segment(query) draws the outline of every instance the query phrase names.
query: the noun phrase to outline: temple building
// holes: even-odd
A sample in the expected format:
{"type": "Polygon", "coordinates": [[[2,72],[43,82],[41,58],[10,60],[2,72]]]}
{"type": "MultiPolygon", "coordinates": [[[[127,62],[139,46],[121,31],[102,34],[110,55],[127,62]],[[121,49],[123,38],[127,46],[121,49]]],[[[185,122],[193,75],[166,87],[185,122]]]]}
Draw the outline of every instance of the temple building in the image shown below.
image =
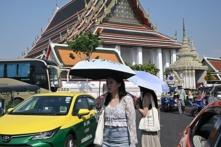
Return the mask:
{"type": "Polygon", "coordinates": [[[76,34],[80,32],[92,31],[93,33],[99,32],[103,45],[99,46],[97,51],[95,54],[100,56],[100,58],[110,59],[119,62],[127,62],[133,64],[142,64],[150,62],[154,62],[160,70],[157,76],[163,80],[165,68],[176,61],[177,57],[177,52],[181,48],[181,44],[175,39],[161,33],[157,32],[157,27],[152,24],[150,20],[150,13],[145,13],[139,1],[140,0],[72,0],[62,7],[57,9],[46,27],[36,39],[33,45],[23,57],[28,58],[33,58],[45,56],[46,58],[54,61],[62,68],[68,69],[81,60],[79,59],[71,60],[68,54],[74,52],[66,45],[65,39],[71,39],[76,34]],[[46,55],[42,55],[43,51],[46,55]]]}
{"type": "Polygon", "coordinates": [[[200,86],[206,86],[206,81],[204,78],[208,69],[208,67],[202,64],[202,62],[201,58],[196,51],[193,44],[194,43],[190,44],[190,40],[189,42],[186,37],[184,19],[183,22],[183,36],[182,47],[177,54],[178,58],[177,61],[172,64],[168,67],[166,69],[167,74],[169,72],[170,75],[174,75],[175,78],[173,79],[174,81],[173,86],[182,85],[183,87],[184,88],[195,89],[199,87],[200,86]]]}
{"type": "Polygon", "coordinates": [[[221,59],[219,58],[207,57],[203,57],[202,64],[203,62],[203,64],[208,66],[208,72],[209,72],[211,73],[205,76],[205,80],[207,81],[207,85],[217,84],[221,84],[221,59]],[[211,77],[208,77],[209,76],[211,77]]]}

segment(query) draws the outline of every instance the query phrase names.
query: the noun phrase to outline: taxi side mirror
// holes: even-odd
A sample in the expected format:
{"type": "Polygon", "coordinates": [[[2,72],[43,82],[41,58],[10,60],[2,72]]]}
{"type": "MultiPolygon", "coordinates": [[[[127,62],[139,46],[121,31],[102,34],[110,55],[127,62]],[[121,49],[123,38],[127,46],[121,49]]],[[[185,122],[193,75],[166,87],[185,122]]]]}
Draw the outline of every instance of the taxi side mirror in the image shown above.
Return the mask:
{"type": "Polygon", "coordinates": [[[11,112],[14,108],[9,108],[7,111],[7,113],[11,112]]]}
{"type": "Polygon", "coordinates": [[[80,109],[78,113],[79,116],[87,115],[91,112],[87,109],[80,109]]]}

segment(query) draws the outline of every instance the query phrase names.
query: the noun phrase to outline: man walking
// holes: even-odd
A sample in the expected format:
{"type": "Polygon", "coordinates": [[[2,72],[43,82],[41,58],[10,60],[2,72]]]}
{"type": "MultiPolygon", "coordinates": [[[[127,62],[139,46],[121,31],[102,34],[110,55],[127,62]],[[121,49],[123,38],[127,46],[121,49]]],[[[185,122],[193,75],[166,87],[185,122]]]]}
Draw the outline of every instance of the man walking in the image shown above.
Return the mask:
{"type": "Polygon", "coordinates": [[[181,85],[179,85],[177,90],[176,90],[179,95],[178,104],[178,109],[180,114],[184,112],[185,110],[185,104],[184,99],[185,101],[186,95],[185,90],[183,89],[181,85]]]}

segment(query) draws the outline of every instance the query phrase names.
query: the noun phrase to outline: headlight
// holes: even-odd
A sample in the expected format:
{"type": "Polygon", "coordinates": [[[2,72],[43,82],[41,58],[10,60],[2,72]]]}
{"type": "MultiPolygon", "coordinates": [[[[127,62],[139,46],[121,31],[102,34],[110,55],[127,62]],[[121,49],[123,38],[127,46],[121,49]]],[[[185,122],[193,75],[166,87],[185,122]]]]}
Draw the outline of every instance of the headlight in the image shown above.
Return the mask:
{"type": "Polygon", "coordinates": [[[56,129],[45,132],[43,132],[35,134],[33,138],[31,139],[34,140],[47,139],[53,137],[59,129],[61,127],[57,128],[56,129]]]}

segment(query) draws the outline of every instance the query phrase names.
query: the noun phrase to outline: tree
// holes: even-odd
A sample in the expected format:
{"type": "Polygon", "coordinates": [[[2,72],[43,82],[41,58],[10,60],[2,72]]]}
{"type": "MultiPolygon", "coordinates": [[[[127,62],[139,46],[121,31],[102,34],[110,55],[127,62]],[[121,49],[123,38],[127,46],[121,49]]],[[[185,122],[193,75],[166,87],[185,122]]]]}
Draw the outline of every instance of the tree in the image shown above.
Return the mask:
{"type": "Polygon", "coordinates": [[[148,72],[154,75],[156,75],[160,70],[156,67],[154,63],[150,63],[140,64],[132,65],[129,63],[124,63],[132,69],[135,70],[139,70],[148,72]]]}
{"type": "Polygon", "coordinates": [[[204,81],[205,79],[208,83],[212,82],[210,81],[213,80],[212,73],[211,75],[211,70],[209,70],[211,69],[207,70],[206,75],[204,78],[204,81]]]}
{"type": "MultiPolygon", "coordinates": [[[[78,34],[74,35],[72,39],[70,40],[66,40],[68,45],[73,51],[74,52],[78,55],[81,60],[86,60],[90,59],[93,52],[95,52],[97,47],[102,43],[99,37],[100,35],[99,33],[95,34],[89,31],[90,32],[84,32],[86,33],[81,32],[78,34]]],[[[70,52],[69,56],[70,58],[75,59],[75,57],[72,52],[71,54],[70,52]]],[[[99,56],[95,57],[98,58],[99,58],[99,56]]]]}

